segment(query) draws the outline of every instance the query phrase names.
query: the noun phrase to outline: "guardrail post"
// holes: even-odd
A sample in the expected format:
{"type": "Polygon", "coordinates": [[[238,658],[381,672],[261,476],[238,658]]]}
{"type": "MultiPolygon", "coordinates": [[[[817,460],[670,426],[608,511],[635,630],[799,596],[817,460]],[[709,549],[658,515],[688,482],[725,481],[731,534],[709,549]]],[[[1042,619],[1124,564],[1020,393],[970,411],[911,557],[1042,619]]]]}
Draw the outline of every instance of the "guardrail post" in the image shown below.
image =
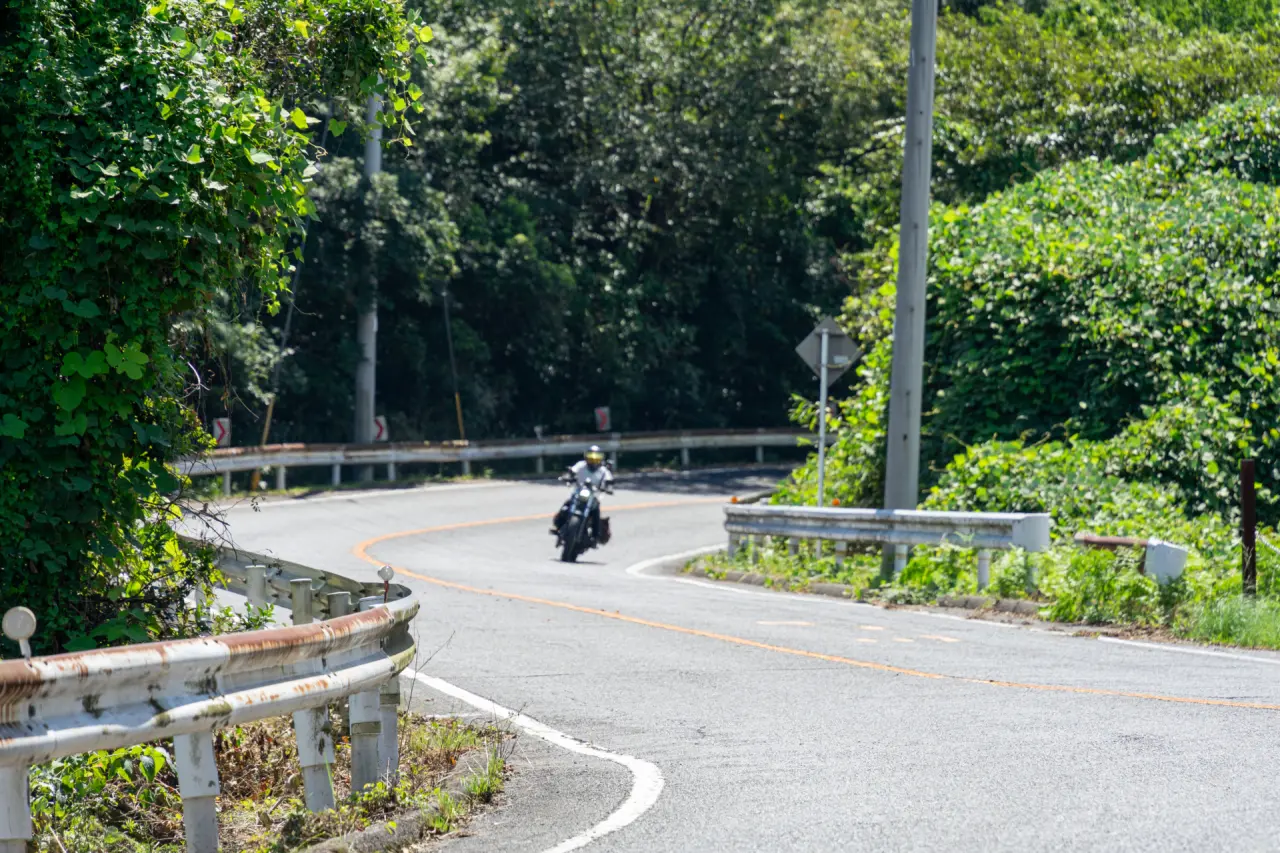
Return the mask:
{"type": "Polygon", "coordinates": [[[399,755],[398,728],[398,714],[400,703],[400,677],[396,675],[383,684],[379,692],[379,706],[381,722],[378,744],[378,753],[380,760],[379,777],[387,781],[388,786],[394,786],[398,779],[399,755]]]}
{"type": "Polygon", "coordinates": [[[183,812],[183,820],[187,853],[218,853],[219,837],[216,803],[220,788],[211,732],[197,732],[192,734],[174,736],[174,759],[179,781],[183,812]]]}
{"type": "Polygon", "coordinates": [[[545,459],[541,454],[535,458],[535,466],[536,473],[541,475],[545,473],[545,459]]]}
{"type": "Polygon", "coordinates": [[[275,472],[275,489],[278,491],[282,491],[286,490],[286,467],[282,465],[277,465],[275,472]]]}
{"type": "Polygon", "coordinates": [[[756,536],[747,536],[746,540],[750,555],[750,560],[753,565],[758,565],[761,558],[761,554],[764,544],[764,537],[756,536]]]}
{"type": "Polygon", "coordinates": [[[683,447],[680,452],[681,454],[681,468],[687,468],[690,466],[690,452],[687,447],[683,447]]]}
{"type": "Polygon", "coordinates": [[[468,459],[463,459],[461,464],[462,466],[462,474],[465,478],[471,476],[472,470],[471,465],[471,461],[468,459]]]}
{"type": "Polygon", "coordinates": [[[396,462],[387,462],[387,480],[390,482],[394,482],[397,477],[396,462]]]}
{"type": "Polygon", "coordinates": [[[796,538],[790,538],[788,541],[788,554],[793,556],[797,555],[799,548],[799,540],[796,538]]]}
{"type": "Polygon", "coordinates": [[[981,590],[985,589],[989,583],[990,564],[992,555],[990,550],[983,549],[978,551],[977,558],[977,588],[981,590]]]}
{"type": "Polygon", "coordinates": [[[33,836],[28,785],[28,769],[25,765],[0,767],[0,853],[26,853],[28,842],[33,836]]]}
{"type": "Polygon", "coordinates": [[[738,553],[740,545],[740,537],[736,534],[730,533],[728,539],[727,555],[732,560],[738,553]]]}
{"type": "Polygon", "coordinates": [[[351,696],[351,793],[357,793],[378,783],[381,769],[378,753],[379,742],[383,733],[383,714],[378,690],[368,690],[351,696]]]}
{"type": "Polygon", "coordinates": [[[834,543],[835,565],[838,571],[843,567],[848,546],[848,543],[844,541],[838,541],[834,543]]]}
{"type": "Polygon", "coordinates": [[[334,761],[333,742],[326,728],[325,709],[319,708],[294,712],[293,717],[299,760],[303,773],[305,805],[309,811],[316,812],[333,809],[335,804],[330,768],[334,761]]]}
{"type": "Polygon", "coordinates": [[[337,486],[341,484],[341,463],[333,463],[331,467],[331,485],[337,486]]]}
{"type": "Polygon", "coordinates": [[[232,473],[229,471],[223,473],[223,494],[227,496],[231,495],[232,491],[232,473]]]}
{"type": "Polygon", "coordinates": [[[265,607],[267,600],[267,589],[266,566],[255,564],[246,567],[247,602],[254,607],[260,608],[265,607]]]}
{"type": "Polygon", "coordinates": [[[313,619],[313,598],[310,578],[298,578],[290,581],[290,586],[292,617],[292,625],[303,625],[310,624],[313,619]]]}
{"type": "Polygon", "coordinates": [[[349,702],[351,750],[351,791],[357,793],[376,784],[380,778],[379,744],[382,724],[379,692],[367,691],[351,696],[349,702]]]}
{"type": "Polygon", "coordinates": [[[893,553],[893,570],[895,578],[905,569],[908,559],[908,548],[904,545],[895,545],[893,553]]]}
{"type": "MultiPolygon", "coordinates": [[[[351,593],[347,592],[336,592],[326,594],[326,606],[328,618],[335,618],[347,615],[352,612],[351,593]]],[[[337,718],[337,727],[339,732],[350,731],[350,716],[347,705],[350,700],[333,703],[337,718]]]]}

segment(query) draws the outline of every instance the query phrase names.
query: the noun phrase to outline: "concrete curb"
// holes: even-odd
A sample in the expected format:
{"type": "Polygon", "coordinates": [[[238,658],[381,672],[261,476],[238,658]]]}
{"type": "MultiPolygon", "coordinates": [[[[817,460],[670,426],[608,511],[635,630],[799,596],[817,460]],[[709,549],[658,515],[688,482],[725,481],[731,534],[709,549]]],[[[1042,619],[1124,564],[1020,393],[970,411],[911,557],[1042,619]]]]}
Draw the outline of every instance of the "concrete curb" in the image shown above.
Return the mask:
{"type": "MultiPolygon", "coordinates": [[[[726,571],[719,577],[709,575],[705,569],[695,568],[686,573],[694,576],[713,580],[773,588],[783,591],[813,594],[876,603],[874,599],[864,598],[853,586],[826,582],[798,583],[786,578],[739,571],[726,571]]],[[[976,596],[941,596],[937,601],[938,606],[958,609],[979,610],[987,609],[1002,612],[1034,617],[1038,615],[1041,604],[1028,600],[993,598],[976,596]]]]}
{"type": "MultiPolygon", "coordinates": [[[[296,853],[389,853],[402,850],[426,839],[434,833],[429,822],[440,813],[434,805],[420,810],[406,813],[337,838],[332,838],[311,846],[299,849],[296,853]]],[[[473,773],[481,769],[488,758],[488,750],[477,749],[463,755],[454,771],[441,787],[442,791],[457,801],[469,802],[470,796],[465,789],[465,781],[473,773]]]]}

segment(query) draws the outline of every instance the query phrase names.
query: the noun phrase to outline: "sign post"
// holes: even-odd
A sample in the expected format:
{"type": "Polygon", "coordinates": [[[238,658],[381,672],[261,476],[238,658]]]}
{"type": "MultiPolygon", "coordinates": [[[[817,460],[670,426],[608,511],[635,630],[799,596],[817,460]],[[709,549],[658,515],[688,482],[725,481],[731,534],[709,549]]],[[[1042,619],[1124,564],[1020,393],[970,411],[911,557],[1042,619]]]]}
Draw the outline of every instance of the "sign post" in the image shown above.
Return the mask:
{"type": "Polygon", "coordinates": [[[810,335],[796,347],[796,352],[819,377],[819,414],[817,507],[825,504],[825,469],[828,390],[830,384],[844,374],[854,363],[862,352],[834,319],[828,316],[823,318],[810,335]]]}

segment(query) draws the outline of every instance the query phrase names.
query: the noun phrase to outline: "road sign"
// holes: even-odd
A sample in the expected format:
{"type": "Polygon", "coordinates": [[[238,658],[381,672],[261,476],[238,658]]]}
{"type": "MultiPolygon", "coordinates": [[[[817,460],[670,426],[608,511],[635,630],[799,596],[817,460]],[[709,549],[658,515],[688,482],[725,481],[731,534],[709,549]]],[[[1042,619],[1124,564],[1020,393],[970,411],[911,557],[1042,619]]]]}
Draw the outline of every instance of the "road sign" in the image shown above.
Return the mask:
{"type": "Polygon", "coordinates": [[[374,420],[373,439],[375,442],[380,441],[389,441],[389,435],[385,416],[376,416],[374,420]]]}
{"type": "Polygon", "coordinates": [[[214,438],[217,447],[228,447],[231,443],[231,418],[217,418],[212,421],[211,432],[214,438]]]}
{"type": "Polygon", "coordinates": [[[861,355],[861,351],[853,341],[831,317],[825,317],[805,339],[796,347],[796,351],[804,362],[809,365],[816,375],[821,373],[821,343],[823,330],[828,333],[828,382],[833,382],[851,367],[861,355]]]}
{"type": "Polygon", "coordinates": [[[594,412],[597,430],[601,432],[606,432],[611,430],[611,415],[609,406],[595,408],[594,412]]]}
{"type": "Polygon", "coordinates": [[[860,350],[837,323],[829,316],[823,318],[810,335],[797,346],[796,351],[819,377],[818,423],[819,427],[817,489],[817,506],[824,506],[826,438],[828,416],[827,396],[830,383],[847,371],[861,354],[860,350]]]}

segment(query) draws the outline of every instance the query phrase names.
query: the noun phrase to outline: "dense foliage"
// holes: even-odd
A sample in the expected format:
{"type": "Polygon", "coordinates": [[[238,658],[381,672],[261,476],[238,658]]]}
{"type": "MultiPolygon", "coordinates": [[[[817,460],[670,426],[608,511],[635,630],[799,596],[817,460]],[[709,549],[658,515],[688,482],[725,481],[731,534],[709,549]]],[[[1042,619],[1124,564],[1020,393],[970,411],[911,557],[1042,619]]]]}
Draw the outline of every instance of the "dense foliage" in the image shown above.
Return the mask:
{"type": "Polygon", "coordinates": [[[196,579],[170,528],[180,483],[164,462],[201,444],[183,392],[197,382],[178,321],[201,316],[217,296],[243,292],[273,304],[290,267],[287,237],[315,208],[306,195],[314,157],[311,141],[315,98],[327,95],[336,110],[379,86],[401,112],[411,43],[430,31],[415,32],[398,5],[377,0],[314,2],[160,0],[150,7],[135,0],[13,0],[0,7],[0,240],[0,280],[6,282],[0,336],[0,600],[31,606],[41,621],[40,645],[147,636],[162,611],[196,579]]]}
{"type": "MultiPolygon", "coordinates": [[[[411,150],[383,161],[389,176],[376,222],[358,174],[360,146],[340,138],[331,149],[351,163],[322,170],[317,197],[321,220],[312,231],[286,347],[272,435],[282,440],[339,440],[351,436],[356,307],[375,288],[380,308],[379,405],[397,438],[456,436],[442,299],[447,290],[469,436],[589,429],[591,408],[608,403],[622,429],[776,424],[791,392],[811,393],[812,377],[790,351],[820,311],[833,311],[851,290],[884,280],[885,254],[869,252],[896,222],[908,22],[906,2],[711,3],[670,0],[468,3],[432,0],[423,14],[438,25],[438,74],[419,80],[427,106],[411,150]],[[374,275],[341,258],[348,247],[382,254],[374,275]]],[[[1141,157],[1157,134],[1242,94],[1275,88],[1280,56],[1266,34],[1182,33],[1131,7],[1055,1],[1036,13],[1011,6],[945,13],[940,25],[935,195],[946,201],[972,201],[1069,160],[1091,155],[1141,157]]],[[[260,394],[206,401],[208,415],[234,414],[239,435],[256,436],[269,385],[260,394]]],[[[230,380],[244,390],[278,357],[233,341],[230,380]]]]}

